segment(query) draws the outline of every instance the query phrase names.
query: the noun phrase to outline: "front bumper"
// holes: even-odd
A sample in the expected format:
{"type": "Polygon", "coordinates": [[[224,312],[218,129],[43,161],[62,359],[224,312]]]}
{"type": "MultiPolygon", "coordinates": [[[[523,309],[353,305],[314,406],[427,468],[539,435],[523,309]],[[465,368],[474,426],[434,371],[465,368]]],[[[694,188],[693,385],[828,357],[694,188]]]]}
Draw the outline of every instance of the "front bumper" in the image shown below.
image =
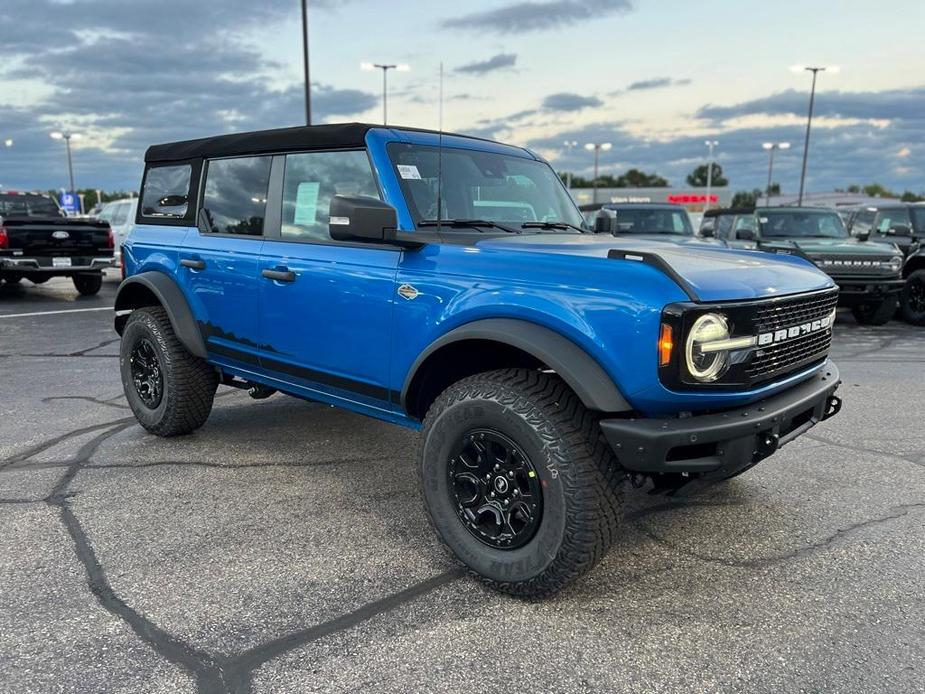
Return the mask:
{"type": "Polygon", "coordinates": [[[904,279],[896,277],[887,279],[882,278],[864,277],[832,276],[839,288],[839,307],[852,306],[858,303],[872,299],[887,298],[900,293],[905,283],[904,279]]]}
{"type": "Polygon", "coordinates": [[[715,413],[668,419],[605,419],[599,425],[622,466],[633,473],[698,473],[710,478],[724,478],[753,465],[804,433],[817,423],[835,415],[840,409],[841,401],[834,394],[840,382],[838,369],[828,361],[816,375],[784,392],[740,408],[715,413]]]}

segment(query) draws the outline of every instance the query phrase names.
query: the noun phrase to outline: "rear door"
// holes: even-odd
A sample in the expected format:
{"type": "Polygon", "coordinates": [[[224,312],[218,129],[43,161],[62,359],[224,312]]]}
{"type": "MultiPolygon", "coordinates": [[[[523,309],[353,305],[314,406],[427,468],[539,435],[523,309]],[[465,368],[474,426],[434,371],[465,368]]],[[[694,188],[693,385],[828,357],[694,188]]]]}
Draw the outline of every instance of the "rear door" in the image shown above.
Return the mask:
{"type": "Polygon", "coordinates": [[[198,231],[191,230],[180,253],[178,274],[191,304],[211,357],[238,367],[258,366],[258,263],[262,246],[271,160],[268,156],[214,159],[204,163],[201,204],[197,213],[198,231]]]}
{"type": "Polygon", "coordinates": [[[261,363],[268,374],[314,393],[321,393],[345,403],[354,403],[384,411],[391,409],[388,385],[392,306],[396,296],[395,277],[401,250],[393,246],[335,241],[329,235],[329,206],[333,195],[381,197],[366,151],[295,153],[277,157],[274,167],[274,181],[279,175],[279,217],[265,239],[260,265],[260,323],[261,363]]]}

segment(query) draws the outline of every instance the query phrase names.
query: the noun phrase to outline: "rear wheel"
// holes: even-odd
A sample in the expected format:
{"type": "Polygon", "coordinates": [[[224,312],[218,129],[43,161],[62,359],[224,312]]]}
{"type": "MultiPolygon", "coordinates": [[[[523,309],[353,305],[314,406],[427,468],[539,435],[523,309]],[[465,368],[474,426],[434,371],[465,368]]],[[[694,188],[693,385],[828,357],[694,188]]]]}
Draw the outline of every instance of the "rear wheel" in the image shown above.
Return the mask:
{"type": "Polygon", "coordinates": [[[907,278],[900,300],[900,309],[903,319],[912,324],[920,326],[925,325],[925,268],[911,273],[907,278]]]}
{"type": "Polygon", "coordinates": [[[102,284],[102,273],[99,272],[95,273],[87,273],[74,275],[72,279],[74,286],[81,295],[95,295],[100,291],[102,284]]]}
{"type": "Polygon", "coordinates": [[[589,571],[604,556],[617,535],[622,515],[624,474],[603,437],[596,417],[584,408],[570,388],[556,376],[528,370],[514,369],[482,373],[454,384],[439,396],[425,417],[418,464],[426,510],[439,538],[459,560],[491,588],[532,599],[551,595],[589,571]]]}
{"type": "Polygon", "coordinates": [[[863,302],[853,307],[852,312],[858,323],[865,325],[873,325],[877,326],[885,324],[891,320],[896,310],[897,299],[891,296],[889,298],[880,300],[863,302]]]}
{"type": "Polygon", "coordinates": [[[124,391],[129,405],[141,425],[150,432],[166,437],[189,433],[203,425],[210,413],[218,383],[217,372],[204,361],[189,353],[176,336],[165,310],[160,307],[148,307],[134,311],[129,317],[123,332],[120,350],[120,368],[124,391]]]}
{"type": "Polygon", "coordinates": [[[2,279],[3,283],[10,285],[14,285],[18,284],[22,281],[23,277],[22,275],[16,275],[10,274],[12,275],[5,275],[2,279]]]}

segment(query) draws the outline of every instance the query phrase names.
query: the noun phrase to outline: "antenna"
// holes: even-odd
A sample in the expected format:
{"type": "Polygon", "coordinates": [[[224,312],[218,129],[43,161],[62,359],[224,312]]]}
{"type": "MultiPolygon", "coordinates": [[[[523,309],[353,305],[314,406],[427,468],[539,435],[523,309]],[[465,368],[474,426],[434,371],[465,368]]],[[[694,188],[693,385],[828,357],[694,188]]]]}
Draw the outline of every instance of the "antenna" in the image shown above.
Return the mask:
{"type": "Polygon", "coordinates": [[[436,199],[437,205],[437,225],[436,232],[439,239],[441,236],[442,208],[442,142],[443,120],[443,80],[444,74],[443,63],[441,60],[439,71],[439,87],[438,128],[438,170],[437,193],[436,199]]]}

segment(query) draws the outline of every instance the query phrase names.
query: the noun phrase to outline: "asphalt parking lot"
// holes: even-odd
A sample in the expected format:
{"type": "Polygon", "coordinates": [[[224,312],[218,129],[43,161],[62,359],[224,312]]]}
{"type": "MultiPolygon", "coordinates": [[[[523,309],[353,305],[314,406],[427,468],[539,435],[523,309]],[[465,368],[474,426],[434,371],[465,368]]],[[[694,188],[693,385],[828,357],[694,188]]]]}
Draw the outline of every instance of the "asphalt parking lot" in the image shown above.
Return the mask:
{"type": "Polygon", "coordinates": [[[592,574],[553,600],[534,604],[494,594],[467,577],[436,543],[423,515],[412,464],[415,435],[387,424],[279,395],[261,402],[223,387],[208,424],[193,436],[169,440],[153,438],[134,423],[122,397],[110,310],[118,280],[113,275],[96,298],[79,298],[68,280],[0,291],[0,679],[5,692],[406,692],[415,691],[670,692],[922,692],[925,684],[925,331],[895,321],[880,329],[857,326],[849,316],[839,318],[834,354],[843,374],[844,411],[740,478],[681,501],[631,491],[623,539],[592,574]]]}

